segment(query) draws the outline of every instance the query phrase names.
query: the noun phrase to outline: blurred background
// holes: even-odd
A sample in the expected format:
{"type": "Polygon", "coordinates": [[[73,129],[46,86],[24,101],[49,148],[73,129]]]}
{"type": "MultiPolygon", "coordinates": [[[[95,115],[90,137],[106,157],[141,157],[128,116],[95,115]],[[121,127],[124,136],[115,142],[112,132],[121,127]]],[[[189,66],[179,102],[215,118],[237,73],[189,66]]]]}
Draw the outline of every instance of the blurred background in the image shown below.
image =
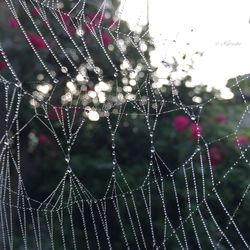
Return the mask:
{"type": "MultiPolygon", "coordinates": [[[[24,11],[25,7],[18,3],[14,5],[18,18],[11,13],[5,1],[0,1],[0,37],[1,45],[22,85],[9,84],[6,95],[6,83],[16,83],[5,57],[0,56],[1,94],[0,103],[3,108],[6,97],[13,98],[13,104],[17,101],[16,93],[20,94],[21,100],[18,117],[20,132],[22,178],[28,194],[32,198],[41,202],[52,192],[63,177],[67,168],[67,157],[70,157],[70,166],[73,172],[96,199],[102,198],[108,185],[113,168],[111,131],[107,119],[107,114],[113,127],[119,119],[115,136],[116,158],[131,189],[135,190],[135,196],[141,220],[145,223],[143,231],[148,249],[153,249],[150,228],[142,197],[138,190],[147,175],[150,162],[151,137],[142,107],[148,103],[149,123],[153,125],[158,108],[156,99],[164,102],[153,134],[155,150],[167,167],[160,166],[163,178],[167,213],[175,229],[180,224],[173,183],[168,173],[175,172],[175,180],[182,217],[187,218],[192,209],[202,202],[202,189],[211,194],[207,200],[215,219],[236,249],[247,249],[233,228],[213,189],[213,180],[218,184],[217,191],[229,213],[232,215],[244,239],[249,239],[250,224],[248,217],[250,210],[250,198],[248,193],[249,177],[249,151],[250,121],[249,110],[250,88],[248,76],[249,40],[249,19],[246,2],[231,4],[224,2],[219,6],[213,2],[209,4],[209,11],[194,1],[181,9],[182,1],[175,4],[164,1],[121,1],[106,1],[105,9],[101,1],[87,1],[84,9],[85,23],[74,21],[80,10],[78,5],[69,17],[62,13],[71,11],[75,1],[62,1],[58,8],[60,15],[50,10],[45,10],[33,1],[25,1],[32,18],[24,11]],[[58,143],[65,149],[69,144],[62,128],[62,121],[67,122],[67,114],[74,117],[73,128],[78,129],[86,118],[70,151],[62,151],[58,143]],[[193,156],[192,163],[184,172],[181,167],[198,147],[204,157],[203,171],[199,155],[193,156]],[[193,169],[198,190],[198,199],[193,180],[193,169]],[[189,178],[188,194],[184,174],[189,178]],[[54,128],[54,134],[48,128],[48,123],[54,128]],[[48,75],[41,61],[48,67],[48,75]],[[96,31],[99,40],[92,34],[96,31]],[[99,23],[103,29],[99,34],[99,23]],[[68,60],[66,53],[71,58],[72,63],[68,60]],[[58,40],[64,49],[60,48],[58,40]]],[[[206,224],[215,245],[219,242],[218,249],[229,249],[227,244],[205,205],[200,205],[204,222],[197,211],[193,215],[202,249],[211,249],[210,240],[204,228],[206,224]]],[[[163,240],[163,217],[161,199],[155,185],[151,190],[153,199],[152,214],[155,237],[159,243],[163,240]]],[[[125,249],[118,221],[114,221],[110,231],[114,249],[125,249]]],[[[125,231],[132,249],[136,249],[136,243],[131,230],[125,204],[120,203],[120,213],[124,219],[125,231]]],[[[185,226],[189,248],[197,249],[192,222],[188,220],[185,226]]],[[[19,226],[17,222],[14,227],[14,249],[25,249],[19,226]]],[[[91,248],[97,249],[90,212],[86,220],[91,248]]],[[[68,249],[73,249],[70,222],[63,227],[68,249]]],[[[1,139],[6,131],[6,109],[0,108],[1,139]]],[[[167,249],[180,249],[173,236],[166,243],[167,249]]],[[[17,190],[17,173],[11,169],[12,189],[17,190]]],[[[78,221],[74,224],[76,237],[81,237],[82,224],[78,221]]],[[[55,249],[61,249],[61,237],[54,237],[55,249]]],[[[27,238],[32,232],[32,221],[27,220],[27,238]]],[[[30,236],[29,249],[36,249],[34,239],[30,236]]],[[[17,154],[16,141],[12,141],[12,155],[17,154]]],[[[9,115],[13,120],[17,108],[14,104],[9,115]]],[[[129,192],[120,175],[122,192],[129,192]]],[[[44,239],[45,249],[50,249],[50,238],[44,239]]],[[[18,131],[13,125],[8,131],[12,136],[18,131]]],[[[55,223],[55,234],[60,234],[59,222],[55,223]]],[[[13,211],[13,221],[18,221],[18,216],[13,211]]],[[[65,193],[71,187],[66,183],[65,193]]],[[[88,249],[79,243],[79,249],[88,249]]],[[[109,216],[116,212],[110,208],[109,216]]],[[[169,236],[174,229],[168,228],[169,236]]],[[[100,233],[101,240],[106,237],[100,233]]],[[[182,238],[180,229],[177,234],[182,238]]]]}

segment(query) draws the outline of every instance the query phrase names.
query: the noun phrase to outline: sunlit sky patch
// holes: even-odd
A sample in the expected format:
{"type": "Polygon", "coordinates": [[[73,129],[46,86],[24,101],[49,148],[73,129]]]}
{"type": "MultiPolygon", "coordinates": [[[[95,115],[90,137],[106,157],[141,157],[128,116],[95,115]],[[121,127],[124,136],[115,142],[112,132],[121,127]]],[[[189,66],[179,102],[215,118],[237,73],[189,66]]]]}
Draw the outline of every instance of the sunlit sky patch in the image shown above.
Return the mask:
{"type": "MultiPolygon", "coordinates": [[[[164,68],[161,64],[162,60],[171,60],[171,57],[180,57],[184,52],[194,59],[194,70],[190,72],[193,80],[194,84],[204,84],[218,88],[223,89],[228,79],[241,75],[249,73],[250,43],[250,25],[249,21],[250,17],[249,11],[250,7],[250,0],[216,0],[205,1],[193,0],[176,0],[172,1],[166,0],[148,0],[149,10],[149,22],[150,32],[155,42],[157,48],[155,52],[151,54],[152,64],[160,66],[157,74],[161,76],[166,73],[164,68]],[[192,56],[196,52],[202,52],[204,56],[193,58],[192,56]]],[[[139,24],[147,24],[147,0],[121,0],[121,6],[124,5],[123,19],[127,20],[132,29],[136,29],[139,24]]]]}

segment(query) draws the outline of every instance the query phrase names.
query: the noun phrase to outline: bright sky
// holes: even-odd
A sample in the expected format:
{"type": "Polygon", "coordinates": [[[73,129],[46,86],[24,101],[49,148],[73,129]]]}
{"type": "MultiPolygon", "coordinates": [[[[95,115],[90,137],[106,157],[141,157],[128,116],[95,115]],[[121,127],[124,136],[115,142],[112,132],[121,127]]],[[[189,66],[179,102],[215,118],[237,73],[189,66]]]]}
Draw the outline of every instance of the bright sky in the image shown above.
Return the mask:
{"type": "MultiPolygon", "coordinates": [[[[149,10],[150,32],[156,42],[157,50],[152,56],[153,63],[161,62],[161,59],[168,60],[173,56],[177,57],[178,52],[185,52],[192,53],[196,51],[204,52],[203,57],[194,63],[195,70],[191,74],[193,78],[193,82],[197,84],[202,83],[222,89],[228,79],[236,76],[242,74],[250,73],[250,21],[250,0],[209,0],[205,1],[197,0],[149,0],[149,10]],[[190,47],[185,44],[190,42],[190,47]],[[178,41],[175,43],[171,42],[174,40],[178,41]]],[[[137,26],[138,22],[145,23],[147,14],[147,0],[121,0],[125,3],[124,8],[123,18],[127,20],[132,28],[137,26]]],[[[164,69],[160,68],[158,73],[164,75],[164,69]]]]}

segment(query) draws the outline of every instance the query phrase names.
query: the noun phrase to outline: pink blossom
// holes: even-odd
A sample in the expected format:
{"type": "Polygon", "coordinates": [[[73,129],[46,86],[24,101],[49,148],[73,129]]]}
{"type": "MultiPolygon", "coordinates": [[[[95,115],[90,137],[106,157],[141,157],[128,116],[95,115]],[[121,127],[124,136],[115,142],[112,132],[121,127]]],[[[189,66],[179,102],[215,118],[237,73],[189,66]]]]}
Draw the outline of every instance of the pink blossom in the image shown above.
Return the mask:
{"type": "Polygon", "coordinates": [[[47,20],[43,21],[42,22],[43,27],[47,27],[45,28],[49,27],[49,21],[47,20]]]}
{"type": "Polygon", "coordinates": [[[38,140],[40,144],[49,144],[50,143],[50,139],[45,135],[43,134],[39,134],[38,136],[38,140]]]}
{"type": "MultiPolygon", "coordinates": [[[[85,33],[91,32],[91,31],[95,29],[95,27],[99,25],[101,23],[103,16],[101,12],[97,13],[93,12],[94,13],[90,13],[86,16],[87,24],[83,26],[83,29],[85,33]]],[[[110,26],[114,25],[117,21],[115,20],[112,17],[107,20],[108,25],[110,26]]],[[[111,43],[112,39],[110,39],[111,37],[107,34],[104,35],[104,41],[107,37],[108,42],[107,46],[108,45],[111,43]]]]}
{"type": "Polygon", "coordinates": [[[112,18],[111,17],[108,21],[108,23],[111,27],[112,26],[116,24],[116,20],[112,18]]]}
{"type": "Polygon", "coordinates": [[[178,132],[182,132],[189,126],[190,122],[190,121],[187,117],[182,115],[179,115],[175,117],[173,122],[173,126],[178,132]]]}
{"type": "Polygon", "coordinates": [[[224,156],[220,146],[217,144],[213,145],[209,150],[209,156],[210,158],[211,164],[213,167],[219,165],[222,161],[224,156]]]}
{"type": "Polygon", "coordinates": [[[14,18],[9,18],[8,21],[10,27],[14,29],[17,29],[18,27],[18,23],[16,19],[14,18]]]}
{"type": "Polygon", "coordinates": [[[30,41],[33,45],[35,48],[36,49],[42,49],[47,48],[47,46],[45,42],[42,38],[37,35],[33,33],[32,33],[28,35],[28,37],[30,41]]]}
{"type": "Polygon", "coordinates": [[[202,129],[198,124],[194,123],[192,123],[191,126],[191,138],[194,139],[198,139],[198,138],[201,134],[202,133],[202,129]]]}
{"type": "Polygon", "coordinates": [[[31,12],[34,16],[38,16],[39,14],[39,9],[37,7],[33,7],[31,12]]]}
{"type": "Polygon", "coordinates": [[[226,121],[226,118],[224,114],[219,114],[216,118],[218,122],[222,123],[226,121]]]}
{"type": "Polygon", "coordinates": [[[92,31],[93,27],[92,26],[88,24],[89,25],[84,25],[83,28],[84,33],[88,33],[92,31]]]}
{"type": "Polygon", "coordinates": [[[240,135],[236,137],[235,141],[235,145],[238,146],[245,146],[248,142],[248,137],[245,135],[240,135]]]}
{"type": "Polygon", "coordinates": [[[76,108],[72,109],[72,112],[78,113],[82,111],[83,110],[79,107],[74,107],[76,108]]]}
{"type": "Polygon", "coordinates": [[[66,27],[68,31],[71,35],[75,33],[75,29],[71,24],[70,17],[66,14],[68,13],[60,12],[59,18],[62,24],[62,25],[66,26],[66,27]]]}
{"type": "Polygon", "coordinates": [[[101,12],[97,13],[93,12],[94,13],[89,13],[86,17],[87,20],[91,25],[96,26],[101,22],[102,18],[102,14],[101,12]]]}
{"type": "Polygon", "coordinates": [[[72,26],[68,25],[67,29],[68,31],[71,35],[75,34],[75,28],[72,26]]]}
{"type": "Polygon", "coordinates": [[[94,12],[92,13],[90,13],[86,16],[87,24],[83,26],[83,29],[85,33],[88,33],[95,29],[95,27],[99,25],[100,22],[102,17],[102,13],[100,11],[98,14],[94,12]]]}
{"type": "Polygon", "coordinates": [[[94,31],[95,27],[95,26],[92,25],[94,24],[89,23],[85,25],[84,24],[83,29],[84,33],[89,33],[94,31]]]}
{"type": "Polygon", "coordinates": [[[60,12],[58,16],[60,20],[62,23],[67,25],[70,21],[70,20],[69,16],[65,13],[64,12],[60,12]]]}
{"type": "Polygon", "coordinates": [[[61,107],[54,107],[53,109],[48,112],[48,118],[51,120],[56,120],[60,119],[60,120],[64,119],[64,115],[61,107]]]}
{"type": "Polygon", "coordinates": [[[111,44],[112,42],[112,37],[108,34],[104,33],[103,35],[102,33],[102,39],[104,46],[107,46],[111,44]]]}
{"type": "Polygon", "coordinates": [[[0,62],[0,71],[4,70],[4,68],[5,70],[7,66],[5,62],[3,61],[4,62],[0,62]]]}

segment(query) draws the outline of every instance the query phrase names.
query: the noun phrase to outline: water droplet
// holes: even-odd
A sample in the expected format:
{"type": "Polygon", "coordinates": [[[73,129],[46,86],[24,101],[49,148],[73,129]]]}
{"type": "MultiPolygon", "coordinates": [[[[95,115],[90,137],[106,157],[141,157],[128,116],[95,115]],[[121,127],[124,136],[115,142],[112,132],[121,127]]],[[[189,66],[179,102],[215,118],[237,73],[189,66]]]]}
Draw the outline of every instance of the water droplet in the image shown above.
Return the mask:
{"type": "Polygon", "coordinates": [[[54,79],[53,82],[55,84],[59,83],[59,80],[58,79],[54,79]]]}
{"type": "Polygon", "coordinates": [[[191,117],[191,120],[195,121],[193,120],[195,120],[195,116],[193,114],[191,117]]]}
{"type": "Polygon", "coordinates": [[[68,174],[72,173],[72,169],[68,166],[67,171],[67,173],[70,173],[68,174]]]}
{"type": "Polygon", "coordinates": [[[150,132],[150,137],[153,137],[153,132],[150,132]]]}
{"type": "Polygon", "coordinates": [[[3,143],[6,145],[9,145],[9,143],[10,145],[9,140],[7,140],[3,143]]]}
{"type": "Polygon", "coordinates": [[[155,151],[155,147],[153,145],[151,148],[151,153],[154,153],[155,151]]]}
{"type": "Polygon", "coordinates": [[[62,73],[67,73],[68,72],[68,68],[64,66],[62,67],[61,68],[62,73]]]}
{"type": "Polygon", "coordinates": [[[19,82],[15,83],[15,86],[19,88],[20,86],[21,88],[21,84],[22,83],[19,82]]]}
{"type": "Polygon", "coordinates": [[[115,79],[118,75],[118,73],[116,71],[114,74],[115,79]]]}
{"type": "Polygon", "coordinates": [[[178,92],[175,88],[173,91],[172,89],[172,94],[175,96],[179,95],[178,94],[178,92]]]}
{"type": "Polygon", "coordinates": [[[163,60],[162,59],[162,64],[166,67],[170,67],[170,65],[167,61],[163,60]]]}
{"type": "Polygon", "coordinates": [[[84,31],[83,31],[82,27],[79,27],[76,32],[79,37],[80,35],[80,37],[84,35],[84,31]]]}
{"type": "Polygon", "coordinates": [[[103,81],[103,76],[100,75],[98,78],[98,81],[103,81]]]}
{"type": "Polygon", "coordinates": [[[158,68],[156,67],[149,67],[148,70],[150,72],[156,72],[158,68]]]}
{"type": "Polygon", "coordinates": [[[104,116],[107,117],[111,116],[110,115],[109,111],[105,110],[104,112],[104,116]]]}
{"type": "Polygon", "coordinates": [[[70,160],[70,158],[71,157],[67,156],[66,155],[65,160],[68,164],[70,160]]]}

